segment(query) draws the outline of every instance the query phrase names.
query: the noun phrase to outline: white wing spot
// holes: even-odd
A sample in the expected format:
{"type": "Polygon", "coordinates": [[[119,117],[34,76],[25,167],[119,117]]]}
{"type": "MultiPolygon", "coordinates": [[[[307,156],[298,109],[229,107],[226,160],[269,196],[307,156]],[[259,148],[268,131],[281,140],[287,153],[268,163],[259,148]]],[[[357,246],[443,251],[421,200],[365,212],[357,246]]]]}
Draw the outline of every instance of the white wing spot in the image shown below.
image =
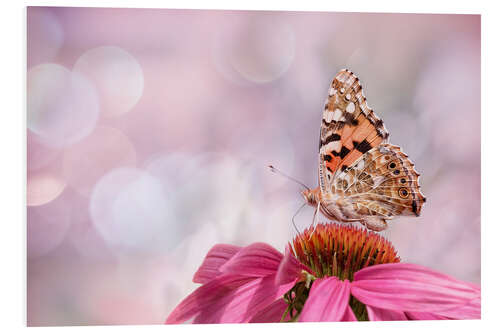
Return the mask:
{"type": "Polygon", "coordinates": [[[326,122],[330,123],[333,117],[333,112],[329,111],[325,111],[323,114],[323,118],[326,122]]]}
{"type": "Polygon", "coordinates": [[[349,94],[347,94],[346,97],[347,100],[350,100],[351,99],[351,95],[349,94]]]}
{"type": "Polygon", "coordinates": [[[347,112],[352,113],[355,111],[355,106],[353,102],[351,102],[347,105],[346,110],[347,112]]]}
{"type": "Polygon", "coordinates": [[[328,153],[326,152],[334,151],[339,152],[341,149],[341,142],[339,141],[332,141],[334,142],[329,142],[327,145],[322,147],[321,152],[323,154],[328,153]]]}
{"type": "Polygon", "coordinates": [[[365,161],[363,160],[361,160],[356,164],[355,169],[359,170],[363,170],[365,166],[365,161]]]}
{"type": "Polygon", "coordinates": [[[333,118],[331,118],[335,121],[338,121],[342,115],[342,111],[341,110],[337,108],[333,113],[333,118]]]}

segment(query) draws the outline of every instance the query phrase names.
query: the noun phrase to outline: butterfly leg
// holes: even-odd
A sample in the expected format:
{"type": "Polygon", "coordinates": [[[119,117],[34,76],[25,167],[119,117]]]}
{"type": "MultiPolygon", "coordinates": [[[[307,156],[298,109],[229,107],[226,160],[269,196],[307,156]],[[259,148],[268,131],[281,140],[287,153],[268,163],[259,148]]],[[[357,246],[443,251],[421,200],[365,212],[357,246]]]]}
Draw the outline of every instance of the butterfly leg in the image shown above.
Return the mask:
{"type": "Polygon", "coordinates": [[[311,237],[312,235],[315,231],[317,226],[317,217],[319,210],[320,206],[320,202],[318,202],[317,207],[314,213],[312,225],[314,226],[314,228],[310,235],[311,237]]]}
{"type": "Polygon", "coordinates": [[[303,207],[308,203],[304,203],[297,211],[292,218],[292,223],[298,235],[300,234],[300,233],[295,223],[295,218],[303,207]]]}
{"type": "Polygon", "coordinates": [[[375,231],[381,231],[386,229],[388,225],[384,218],[375,216],[367,216],[359,221],[369,229],[375,231]]]}

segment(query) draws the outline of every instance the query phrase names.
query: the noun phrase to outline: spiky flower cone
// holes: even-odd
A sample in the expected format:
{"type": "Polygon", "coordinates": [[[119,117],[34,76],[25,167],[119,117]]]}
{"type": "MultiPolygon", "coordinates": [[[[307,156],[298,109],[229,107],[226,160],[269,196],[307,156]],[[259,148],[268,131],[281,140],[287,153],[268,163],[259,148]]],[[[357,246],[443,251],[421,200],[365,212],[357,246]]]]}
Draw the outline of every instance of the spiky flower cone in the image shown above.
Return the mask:
{"type": "MultiPolygon", "coordinates": [[[[299,261],[311,269],[313,273],[304,281],[298,282],[290,292],[285,295],[285,299],[289,306],[286,313],[290,313],[293,322],[297,319],[307,298],[312,281],[319,278],[334,276],[342,280],[353,281],[354,273],[368,266],[380,264],[401,262],[392,244],[380,235],[357,227],[341,225],[331,223],[329,224],[320,224],[315,227],[311,227],[295,237],[290,247],[299,261]]],[[[349,302],[358,320],[368,320],[365,306],[355,298],[352,295],[349,302]]]]}

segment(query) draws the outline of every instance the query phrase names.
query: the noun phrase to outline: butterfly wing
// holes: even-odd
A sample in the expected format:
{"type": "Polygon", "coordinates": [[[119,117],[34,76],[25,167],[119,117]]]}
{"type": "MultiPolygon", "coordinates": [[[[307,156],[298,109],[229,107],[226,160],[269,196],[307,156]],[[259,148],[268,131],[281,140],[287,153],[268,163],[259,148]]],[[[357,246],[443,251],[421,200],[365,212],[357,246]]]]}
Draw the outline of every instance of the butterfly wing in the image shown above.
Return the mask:
{"type": "Polygon", "coordinates": [[[331,85],[322,118],[319,147],[319,185],[321,192],[321,208],[323,213],[330,218],[342,221],[359,221],[371,229],[379,231],[385,229],[387,220],[399,215],[419,215],[425,198],[420,191],[418,180],[419,175],[414,169],[412,163],[399,147],[387,143],[388,133],[382,121],[367,104],[358,78],[348,70],[342,70],[335,77],[331,85]]]}
{"type": "Polygon", "coordinates": [[[347,168],[335,178],[334,190],[343,194],[346,202],[359,217],[376,216],[384,219],[390,219],[398,215],[412,215],[419,216],[425,199],[420,190],[419,175],[414,169],[414,165],[402,151],[399,147],[384,143],[367,152],[352,165],[347,168]]]}
{"type": "Polygon", "coordinates": [[[339,72],[332,81],[324,109],[320,133],[319,148],[319,181],[323,198],[327,198],[331,193],[331,185],[336,175],[351,165],[365,153],[374,147],[378,146],[388,138],[388,133],[383,124],[382,120],[376,116],[372,109],[368,107],[359,79],[349,70],[345,69],[339,72]]]}

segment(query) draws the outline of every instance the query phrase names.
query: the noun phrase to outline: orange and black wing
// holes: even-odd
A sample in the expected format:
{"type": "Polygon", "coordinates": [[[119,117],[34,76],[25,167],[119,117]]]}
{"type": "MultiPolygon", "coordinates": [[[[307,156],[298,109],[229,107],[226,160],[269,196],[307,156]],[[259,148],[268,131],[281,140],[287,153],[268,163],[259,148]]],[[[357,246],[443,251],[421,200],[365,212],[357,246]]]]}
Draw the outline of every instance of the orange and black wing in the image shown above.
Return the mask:
{"type": "Polygon", "coordinates": [[[324,195],[332,192],[331,186],[336,175],[348,168],[366,152],[386,141],[389,135],[382,121],[367,104],[359,80],[351,71],[344,69],[337,74],[331,84],[323,113],[320,133],[319,148],[319,177],[320,187],[324,195]]]}

